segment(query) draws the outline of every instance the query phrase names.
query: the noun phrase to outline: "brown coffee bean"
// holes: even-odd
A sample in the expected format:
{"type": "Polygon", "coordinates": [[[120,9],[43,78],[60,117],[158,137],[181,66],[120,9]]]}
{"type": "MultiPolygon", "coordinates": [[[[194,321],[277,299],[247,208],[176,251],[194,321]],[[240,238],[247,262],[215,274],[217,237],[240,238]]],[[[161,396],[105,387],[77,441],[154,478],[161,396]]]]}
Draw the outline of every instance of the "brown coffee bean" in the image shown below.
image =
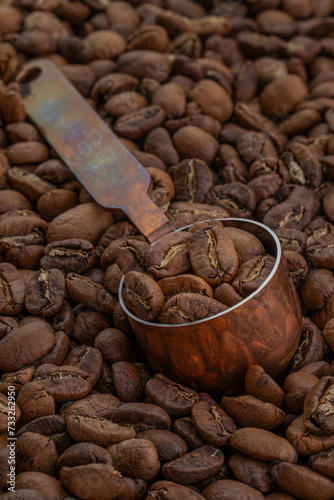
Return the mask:
{"type": "Polygon", "coordinates": [[[55,444],[51,438],[32,432],[26,432],[17,438],[16,445],[16,454],[18,465],[18,473],[28,471],[37,471],[56,476],[56,465],[58,457],[55,444]]]}
{"type": "Polygon", "coordinates": [[[176,417],[184,416],[190,413],[192,407],[198,400],[198,396],[196,392],[188,388],[174,382],[161,374],[157,374],[146,383],[145,390],[146,395],[151,402],[160,406],[169,414],[176,417]]]}
{"type": "Polygon", "coordinates": [[[297,463],[297,453],[293,446],[285,439],[267,430],[250,427],[246,427],[237,430],[232,436],[231,439],[230,444],[239,451],[258,459],[267,461],[274,460],[284,460],[291,463],[297,463]]]}
{"type": "Polygon", "coordinates": [[[319,436],[312,433],[305,427],[304,422],[304,417],[305,416],[301,415],[293,420],[286,430],[286,436],[287,440],[291,443],[296,451],[302,456],[309,456],[316,453],[326,450],[334,446],[334,440],[333,436],[319,436]]]}
{"type": "MultiPolygon", "coordinates": [[[[43,143],[34,141],[29,141],[27,142],[18,142],[8,147],[6,151],[6,155],[10,163],[17,165],[29,163],[40,163],[49,159],[49,150],[43,143]]],[[[28,173],[26,181],[25,180],[25,171],[15,167],[11,176],[11,184],[16,188],[20,187],[30,180],[28,173]]],[[[49,186],[49,182],[40,180],[41,185],[49,186]]],[[[31,179],[35,179],[34,174],[31,179]]]]}
{"type": "Polygon", "coordinates": [[[42,385],[34,381],[33,382],[29,382],[22,387],[17,397],[17,404],[21,411],[21,423],[26,423],[32,421],[37,418],[46,415],[53,415],[55,412],[55,399],[44,389],[42,385]]]}
{"type": "Polygon", "coordinates": [[[229,457],[228,464],[236,478],[243,483],[254,488],[262,493],[266,493],[270,490],[271,482],[267,463],[263,461],[255,459],[241,453],[236,453],[229,457]]]}
{"type": "Polygon", "coordinates": [[[185,440],[190,450],[191,449],[195,449],[205,445],[205,441],[201,437],[194,425],[193,420],[189,417],[184,417],[174,421],[173,430],[180,436],[185,440]]]}
{"type": "Polygon", "coordinates": [[[300,496],[306,500],[312,500],[317,497],[320,500],[330,500],[334,494],[334,483],[329,479],[306,467],[301,466],[284,462],[280,462],[272,467],[271,474],[277,484],[285,490],[294,495],[300,496]]]}
{"type": "Polygon", "coordinates": [[[217,287],[215,291],[214,298],[220,302],[221,302],[229,307],[232,307],[238,303],[243,300],[243,297],[236,292],[232,286],[228,283],[223,283],[217,287]]]}
{"type": "Polygon", "coordinates": [[[308,463],[314,471],[333,479],[334,475],[333,464],[333,449],[329,449],[327,450],[313,455],[309,458],[308,463]]]}
{"type": "Polygon", "coordinates": [[[127,273],[124,279],[123,299],[126,306],[137,316],[142,319],[154,321],[160,314],[164,305],[164,297],[160,288],[152,278],[137,271],[132,271],[127,273]]]}
{"type": "Polygon", "coordinates": [[[219,446],[223,446],[229,443],[231,436],[236,429],[234,422],[224,410],[217,405],[204,401],[199,401],[193,406],[191,412],[191,416],[196,429],[204,440],[211,444],[219,446]]]}
{"type": "Polygon", "coordinates": [[[264,497],[260,492],[253,488],[247,485],[237,481],[227,479],[225,480],[220,480],[216,481],[207,487],[203,492],[207,500],[218,500],[222,499],[231,500],[234,498],[243,498],[246,500],[260,500],[264,498],[264,497]]]}
{"type": "Polygon", "coordinates": [[[63,467],[70,467],[82,465],[86,465],[90,463],[100,463],[110,465],[112,465],[112,461],[110,456],[108,452],[102,447],[92,443],[78,443],[71,446],[64,452],[60,455],[57,462],[57,467],[59,471],[63,467]]]}
{"type": "Polygon", "coordinates": [[[307,395],[304,402],[304,426],[311,432],[318,435],[332,435],[331,408],[332,403],[331,400],[331,396],[333,389],[333,383],[334,379],[331,377],[323,377],[318,383],[313,386],[307,395]]]}
{"type": "Polygon", "coordinates": [[[188,272],[190,269],[189,250],[191,235],[185,232],[175,232],[157,241],[155,245],[151,246],[146,255],[147,261],[147,271],[156,278],[162,278],[174,276],[188,272]]]}
{"type": "Polygon", "coordinates": [[[47,227],[47,223],[39,217],[25,209],[21,212],[15,211],[7,215],[5,213],[0,223],[0,251],[2,252],[12,247],[21,248],[27,245],[42,245],[44,242],[44,234],[47,227]]]}
{"type": "Polygon", "coordinates": [[[93,388],[101,374],[102,368],[103,358],[101,353],[99,350],[92,347],[83,345],[76,348],[72,349],[63,361],[63,364],[69,366],[73,366],[80,369],[89,374],[91,382],[93,388]]]}
{"type": "Polygon", "coordinates": [[[162,472],[166,479],[172,481],[182,484],[191,484],[206,478],[218,471],[224,463],[225,458],[223,452],[217,447],[210,445],[206,445],[187,453],[181,457],[163,465],[162,472]]]}
{"type": "Polygon", "coordinates": [[[181,437],[174,433],[167,430],[157,429],[151,429],[137,433],[137,438],[151,441],[154,445],[157,451],[159,460],[164,462],[168,461],[173,460],[185,454],[188,450],[187,444],[181,437]]]}
{"type": "Polygon", "coordinates": [[[35,369],[33,366],[27,366],[19,370],[13,372],[3,373],[3,374],[0,380],[0,393],[7,395],[8,393],[8,389],[9,385],[15,386],[15,391],[18,392],[24,385],[32,380],[35,369]]]}
{"type": "Polygon", "coordinates": [[[265,250],[260,240],[254,235],[247,231],[245,231],[239,228],[229,227],[225,227],[225,230],[228,234],[232,240],[234,246],[239,259],[239,265],[243,264],[246,261],[253,257],[265,254],[265,250]]]}
{"type": "Polygon", "coordinates": [[[37,368],[34,374],[34,380],[44,388],[48,393],[52,395],[57,402],[65,402],[84,397],[90,392],[91,386],[90,376],[82,370],[73,366],[57,366],[50,364],[44,364],[37,368]]]}
{"type": "Polygon", "coordinates": [[[295,372],[299,370],[305,366],[311,363],[316,362],[321,360],[323,355],[323,341],[322,336],[320,331],[312,321],[308,318],[304,317],[302,321],[302,334],[300,342],[298,347],[291,361],[291,365],[292,369],[291,371],[295,372]]]}
{"type": "Polygon", "coordinates": [[[317,384],[318,380],[314,375],[298,371],[289,375],[284,382],[284,388],[286,391],[285,399],[285,403],[289,410],[295,413],[299,414],[303,413],[303,409],[304,401],[307,395],[313,387],[317,384]]]}
{"type": "Polygon", "coordinates": [[[99,446],[106,447],[112,444],[128,439],[135,438],[135,432],[133,428],[121,426],[106,419],[81,415],[71,415],[67,421],[67,428],[69,433],[74,440],[78,442],[89,442],[98,444],[99,446]]]}
{"type": "Polygon", "coordinates": [[[55,335],[49,324],[42,320],[40,321],[33,321],[20,327],[14,328],[0,341],[0,362],[1,370],[6,371],[13,371],[28,365],[48,352],[52,348],[56,341],[55,335]],[[22,350],[20,346],[26,346],[22,350]]]}
{"type": "Polygon", "coordinates": [[[213,292],[211,287],[201,278],[197,276],[189,274],[185,274],[169,278],[163,278],[157,282],[166,298],[168,299],[172,296],[181,293],[185,293],[189,292],[202,294],[208,297],[213,298],[213,292]]]}
{"type": "Polygon", "coordinates": [[[208,167],[203,161],[196,159],[188,159],[170,168],[169,173],[173,180],[175,187],[175,201],[188,201],[197,203],[201,203],[205,201],[205,197],[208,192],[213,186],[213,177],[212,173],[208,167]]]}
{"type": "Polygon", "coordinates": [[[230,282],[234,277],[238,268],[238,257],[232,241],[228,234],[223,227],[216,226],[206,229],[201,229],[195,232],[191,239],[189,250],[190,260],[195,273],[206,281],[210,286],[217,286],[224,282],[230,282]]]}
{"type": "Polygon", "coordinates": [[[141,377],[138,371],[134,365],[130,363],[123,361],[112,364],[112,370],[113,374],[116,393],[118,397],[122,402],[126,403],[139,401],[143,398],[144,388],[141,377]]]}
{"type": "Polygon", "coordinates": [[[285,420],[285,413],[280,409],[271,403],[264,402],[250,395],[245,396],[229,397],[223,397],[221,401],[222,406],[238,425],[245,427],[258,427],[264,429],[271,430],[279,426],[285,420]]]}
{"type": "Polygon", "coordinates": [[[211,219],[218,218],[222,219],[230,216],[226,209],[220,207],[207,204],[187,202],[173,202],[170,206],[167,213],[168,218],[169,218],[174,226],[181,227],[200,221],[207,219],[211,219]]]}
{"type": "Polygon", "coordinates": [[[227,306],[215,300],[200,294],[186,293],[182,293],[174,296],[166,302],[162,313],[159,317],[159,322],[169,324],[181,324],[206,318],[220,313],[228,309],[227,306]]]}
{"type": "Polygon", "coordinates": [[[57,269],[52,269],[49,271],[43,269],[36,272],[32,278],[29,281],[26,292],[25,303],[25,307],[31,314],[41,316],[45,318],[54,315],[61,310],[65,296],[65,279],[62,273],[57,269]]]}
{"type": "Polygon", "coordinates": [[[73,328],[73,334],[76,340],[81,344],[93,346],[96,336],[103,330],[110,326],[110,322],[106,315],[92,310],[87,310],[82,312],[81,312],[76,316],[75,321],[73,328]]]}
{"type": "Polygon", "coordinates": [[[122,361],[129,361],[131,356],[131,345],[129,341],[125,335],[120,331],[114,328],[106,328],[97,335],[95,340],[94,347],[100,350],[105,360],[111,363],[122,361]]]}
{"type": "Polygon", "coordinates": [[[283,406],[284,402],[284,398],[285,394],[283,390],[268,374],[266,374],[262,367],[256,365],[252,365],[247,371],[245,377],[245,388],[247,393],[259,399],[264,402],[271,403],[279,408],[283,406]]]}
{"type": "Polygon", "coordinates": [[[303,282],[301,289],[301,296],[302,300],[306,307],[312,310],[319,309],[324,306],[327,300],[334,291],[334,279],[332,274],[329,270],[325,269],[316,269],[311,271],[303,282]]]}
{"type": "Polygon", "coordinates": [[[157,89],[153,94],[151,101],[153,105],[157,105],[161,106],[164,110],[166,114],[166,119],[174,119],[182,117],[184,113],[186,104],[186,98],[185,93],[181,85],[174,82],[166,83],[157,89]]]}
{"type": "MultiPolygon", "coordinates": [[[[37,495],[41,495],[42,498],[46,498],[49,500],[53,499],[56,500],[61,500],[67,493],[62,485],[61,481],[56,479],[49,475],[41,472],[35,471],[26,471],[28,472],[23,472],[17,475],[16,480],[16,493],[18,493],[22,490],[26,491],[33,490],[38,491],[37,495]]],[[[24,498],[30,498],[24,496],[25,492],[24,495],[18,497],[20,500],[24,498]]],[[[36,496],[37,497],[33,497],[37,499],[40,497],[36,496]]]]}
{"type": "Polygon", "coordinates": [[[149,248],[149,244],[143,241],[131,239],[126,239],[122,245],[120,245],[115,254],[115,260],[121,272],[125,274],[132,271],[146,272],[146,253],[149,248]]]}
{"type": "Polygon", "coordinates": [[[218,143],[214,137],[204,130],[203,130],[197,126],[191,125],[182,126],[182,127],[174,133],[173,140],[175,147],[181,159],[197,158],[203,161],[207,164],[210,165],[214,158],[218,148],[218,143]]]}
{"type": "Polygon", "coordinates": [[[112,314],[117,302],[116,298],[101,285],[98,284],[89,278],[75,273],[69,273],[66,277],[66,288],[70,297],[78,303],[82,303],[89,307],[93,308],[94,310],[102,312],[106,314],[112,314]]]}
{"type": "Polygon", "coordinates": [[[232,182],[227,184],[218,184],[210,190],[206,197],[206,202],[213,205],[217,205],[223,208],[228,212],[230,216],[237,217],[248,217],[253,213],[256,203],[254,192],[246,186],[238,182],[232,182]]]}
{"type": "Polygon", "coordinates": [[[297,75],[285,75],[274,80],[266,86],[261,95],[261,105],[264,113],[271,117],[276,116],[280,117],[290,112],[298,104],[304,99],[307,93],[307,87],[297,75]],[[290,88],[294,88],[293,92],[290,92],[290,88]]]}
{"type": "Polygon", "coordinates": [[[20,410],[18,406],[14,402],[12,398],[15,397],[15,392],[7,390],[7,397],[3,394],[0,393],[0,432],[4,432],[8,430],[8,425],[15,426],[16,421],[20,419],[20,410]],[[10,425],[9,423],[12,419],[13,415],[15,419],[10,425]],[[11,419],[8,417],[11,416],[11,419]]]}
{"type": "Polygon", "coordinates": [[[221,122],[225,122],[231,117],[233,109],[232,100],[226,91],[217,83],[212,80],[204,79],[194,85],[188,95],[188,98],[199,105],[204,113],[214,117],[221,122]]]}
{"type": "Polygon", "coordinates": [[[117,134],[130,139],[137,139],[152,129],[161,125],[165,118],[165,112],[159,105],[152,105],[122,116],[116,120],[114,129],[117,134]]]}
{"type": "Polygon", "coordinates": [[[49,271],[55,268],[60,270],[65,273],[71,272],[75,272],[80,274],[85,272],[94,265],[95,258],[94,249],[92,244],[86,240],[71,239],[51,243],[45,247],[45,255],[41,260],[41,266],[44,270],[49,271]]]}
{"type": "MultiPolygon", "coordinates": [[[[21,168],[14,167],[8,172],[7,176],[10,184],[12,188],[17,190],[23,193],[29,200],[33,202],[37,202],[40,197],[45,194],[54,189],[55,187],[54,185],[40,177],[32,173],[26,171],[21,168]]],[[[23,144],[30,144],[28,143],[17,143],[14,145],[23,144]]],[[[24,151],[21,155],[25,156],[26,152],[24,151]]],[[[40,143],[35,143],[39,145],[44,146],[40,143]]],[[[38,164],[41,160],[37,160],[38,164]]]]}
{"type": "Polygon", "coordinates": [[[2,262],[0,265],[0,304],[1,312],[5,315],[13,316],[21,311],[23,307],[25,294],[25,286],[23,281],[16,268],[11,263],[2,262]]]}
{"type": "Polygon", "coordinates": [[[160,494],[164,495],[166,500],[177,500],[178,498],[182,498],[185,500],[199,500],[204,497],[193,490],[184,486],[168,481],[163,480],[154,483],[150,488],[147,495],[147,500],[152,500],[160,494]]]}
{"type": "Polygon", "coordinates": [[[76,497],[84,494],[88,500],[92,500],[96,498],[106,498],[115,499],[121,493],[124,488],[124,479],[120,473],[110,464],[98,463],[100,464],[94,463],[90,464],[71,467],[63,467],[60,472],[60,479],[68,491],[76,497]],[[108,496],[106,496],[106,492],[108,492],[108,496]]]}
{"type": "Polygon", "coordinates": [[[150,429],[169,429],[171,424],[171,419],[165,410],[156,405],[145,403],[125,403],[114,410],[111,418],[113,422],[126,426],[132,426],[138,432],[150,429]]]}
{"type": "Polygon", "coordinates": [[[128,476],[128,477],[142,479],[146,481],[153,479],[158,473],[160,469],[160,463],[158,457],[157,451],[153,443],[152,443],[146,439],[128,439],[118,444],[107,447],[113,463],[121,473],[128,476]]]}
{"type": "Polygon", "coordinates": [[[245,297],[257,290],[268,277],[272,270],[275,264],[275,258],[267,254],[265,255],[251,258],[242,264],[239,268],[237,273],[232,282],[232,285],[239,294],[245,297]]]}
{"type": "Polygon", "coordinates": [[[33,362],[34,366],[38,366],[45,363],[50,363],[56,365],[60,365],[64,360],[70,347],[69,342],[69,337],[65,332],[61,331],[57,331],[55,334],[56,338],[56,342],[49,352],[37,360],[33,362]]]}
{"type": "Polygon", "coordinates": [[[17,437],[18,437],[27,432],[36,433],[45,436],[52,436],[56,434],[62,433],[66,431],[66,420],[59,415],[50,415],[48,416],[40,417],[26,424],[18,430],[17,437]]]}
{"type": "Polygon", "coordinates": [[[89,241],[95,245],[103,232],[113,221],[111,214],[104,210],[95,203],[84,203],[63,213],[54,219],[49,225],[47,233],[47,242],[60,241],[67,239],[84,239],[89,241]]]}
{"type": "Polygon", "coordinates": [[[65,404],[62,408],[60,412],[61,416],[67,420],[72,414],[100,418],[105,419],[110,418],[111,414],[121,403],[118,398],[109,393],[107,394],[98,393],[94,393],[74,402],[65,404]]]}

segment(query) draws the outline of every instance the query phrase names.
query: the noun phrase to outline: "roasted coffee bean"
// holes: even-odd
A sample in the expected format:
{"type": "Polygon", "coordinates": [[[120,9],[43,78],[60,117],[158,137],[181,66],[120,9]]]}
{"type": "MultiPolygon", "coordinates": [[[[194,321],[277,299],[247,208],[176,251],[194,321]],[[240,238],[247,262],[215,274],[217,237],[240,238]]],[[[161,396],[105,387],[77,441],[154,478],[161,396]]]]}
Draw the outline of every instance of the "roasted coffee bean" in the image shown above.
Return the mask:
{"type": "Polygon", "coordinates": [[[172,481],[182,484],[191,484],[206,478],[220,469],[224,463],[225,460],[223,452],[217,447],[210,445],[206,445],[193,451],[186,453],[181,457],[163,465],[162,472],[166,479],[172,481]]]}
{"type": "Polygon", "coordinates": [[[89,278],[75,273],[69,273],[66,277],[66,288],[69,295],[72,299],[79,303],[83,303],[88,307],[92,307],[94,310],[102,312],[106,314],[112,314],[117,302],[116,298],[101,285],[98,284],[89,278]]]}
{"type": "Polygon", "coordinates": [[[175,420],[173,426],[173,430],[180,436],[185,440],[190,450],[198,448],[206,444],[196,429],[194,425],[193,420],[189,417],[183,417],[183,418],[175,420]]]}
{"type": "Polygon", "coordinates": [[[51,243],[45,247],[45,254],[42,258],[40,264],[44,270],[49,271],[52,269],[58,269],[65,273],[73,272],[81,274],[85,272],[93,266],[95,260],[94,249],[92,244],[86,240],[72,239],[74,240],[66,240],[51,243]]]}
{"type": "Polygon", "coordinates": [[[94,393],[76,401],[68,403],[62,406],[60,413],[63,418],[68,419],[72,414],[107,419],[105,418],[110,418],[111,414],[121,403],[118,398],[110,394],[94,393]]]}
{"type": "Polygon", "coordinates": [[[307,395],[304,402],[304,425],[311,432],[318,435],[332,435],[332,399],[333,383],[334,379],[331,377],[324,377],[315,385],[311,389],[307,395]]]}
{"type": "Polygon", "coordinates": [[[334,491],[334,483],[329,479],[306,467],[285,462],[281,462],[274,465],[271,470],[271,474],[277,484],[285,490],[294,495],[310,500],[317,498],[320,500],[329,500],[333,497],[334,491]]]}
{"type": "Polygon", "coordinates": [[[45,318],[52,316],[58,312],[59,312],[62,307],[65,296],[65,279],[62,273],[57,269],[52,269],[49,271],[43,269],[37,271],[29,281],[26,292],[25,303],[25,307],[31,314],[41,316],[45,318]]]}
{"type": "Polygon", "coordinates": [[[274,460],[283,460],[292,463],[297,463],[297,455],[296,451],[290,443],[285,439],[267,430],[259,429],[251,427],[246,427],[237,430],[232,436],[231,439],[230,444],[239,451],[258,459],[267,461],[274,460]]]}
{"type": "Polygon", "coordinates": [[[223,283],[217,287],[215,291],[214,298],[220,302],[221,302],[229,307],[233,307],[235,305],[239,302],[243,300],[243,297],[236,292],[232,286],[228,283],[223,283]]]}
{"type": "Polygon", "coordinates": [[[256,291],[264,282],[268,277],[272,270],[275,264],[275,259],[271,255],[265,254],[265,255],[254,257],[243,263],[239,268],[237,273],[232,282],[232,285],[238,293],[244,297],[256,291]]]}
{"type": "Polygon", "coordinates": [[[21,423],[27,423],[39,417],[47,415],[53,415],[55,412],[55,400],[38,382],[32,381],[24,385],[17,397],[17,404],[21,411],[21,423]]]}
{"type": "Polygon", "coordinates": [[[196,392],[172,381],[162,375],[159,374],[149,380],[145,386],[145,391],[146,395],[151,402],[158,405],[166,410],[168,414],[177,417],[181,417],[190,413],[192,407],[198,400],[198,396],[196,392]]]}
{"type": "Polygon", "coordinates": [[[304,416],[300,415],[291,422],[286,431],[286,438],[293,446],[296,451],[302,456],[309,456],[313,454],[321,451],[326,450],[334,446],[334,440],[333,436],[319,436],[310,432],[304,425],[304,416]]]}
{"type": "Polygon", "coordinates": [[[224,410],[217,405],[204,401],[196,402],[192,408],[191,415],[195,427],[203,439],[211,444],[219,446],[223,446],[229,443],[231,436],[236,429],[234,422],[224,410]]]}
{"type": "Polygon", "coordinates": [[[187,444],[181,437],[174,433],[167,430],[157,429],[151,429],[137,433],[137,438],[149,440],[153,443],[157,450],[159,460],[164,462],[168,461],[173,460],[185,454],[188,450],[187,444]]]}
{"type": "Polygon", "coordinates": [[[228,307],[214,299],[197,294],[189,293],[183,293],[176,295],[167,301],[161,314],[158,319],[161,323],[180,324],[200,320],[220,313],[228,309],[228,307]]]}
{"type": "Polygon", "coordinates": [[[55,334],[49,324],[43,321],[33,321],[24,325],[12,329],[0,342],[0,366],[2,371],[13,371],[30,364],[37,359],[44,355],[52,348],[56,341],[55,334]],[[26,346],[22,350],[21,346],[26,346]]]}
{"type": "Polygon", "coordinates": [[[206,229],[201,229],[195,232],[192,237],[189,248],[190,261],[194,270],[197,275],[205,280],[210,286],[217,286],[224,282],[228,282],[232,280],[237,272],[239,260],[232,240],[223,227],[216,226],[206,229]]]}
{"type": "Polygon", "coordinates": [[[172,167],[168,171],[174,181],[175,189],[175,201],[188,201],[198,203],[204,203],[206,195],[213,185],[213,176],[208,166],[203,161],[195,159],[184,160],[180,163],[172,167]]]}
{"type": "Polygon", "coordinates": [[[302,334],[300,342],[298,347],[291,361],[291,367],[293,372],[297,371],[311,363],[316,362],[321,360],[323,355],[323,341],[322,336],[320,331],[312,321],[308,318],[304,317],[302,321],[302,334]]]}
{"type": "Polygon", "coordinates": [[[239,260],[239,265],[243,264],[245,261],[250,259],[250,258],[265,254],[265,250],[262,244],[258,238],[249,232],[243,230],[239,228],[229,227],[224,228],[232,240],[234,246],[239,260]]]}
{"type": "Polygon", "coordinates": [[[101,331],[95,338],[94,347],[98,349],[101,353],[104,359],[110,363],[114,363],[120,361],[129,361],[131,356],[131,345],[125,334],[114,328],[106,328],[101,331]]]}
{"type": "Polygon", "coordinates": [[[113,411],[111,418],[113,422],[126,426],[131,426],[138,432],[150,429],[169,429],[171,425],[171,420],[167,412],[158,406],[146,403],[125,403],[113,411]]]}
{"type": "Polygon", "coordinates": [[[18,464],[18,473],[28,471],[38,471],[55,476],[56,472],[56,465],[58,457],[55,444],[51,438],[32,432],[26,432],[17,438],[16,445],[16,453],[18,464]]]}
{"type": "Polygon", "coordinates": [[[262,493],[267,493],[270,489],[271,482],[267,463],[263,461],[252,458],[240,453],[236,453],[229,457],[228,464],[236,478],[240,481],[254,488],[262,493]]]}
{"type": "Polygon", "coordinates": [[[116,120],[114,129],[116,133],[123,137],[131,139],[137,139],[154,128],[161,125],[165,118],[165,112],[159,105],[152,105],[141,109],[141,110],[126,114],[116,120]]]}
{"type": "Polygon", "coordinates": [[[229,397],[223,397],[221,401],[221,405],[234,420],[239,425],[243,427],[258,427],[264,429],[271,430],[279,426],[285,420],[285,413],[280,409],[271,403],[264,402],[250,395],[245,396],[229,397]]]}
{"type": "Polygon", "coordinates": [[[220,480],[216,481],[207,487],[203,492],[207,500],[224,499],[243,498],[249,500],[260,500],[264,498],[264,497],[260,492],[253,488],[247,485],[237,481],[227,479],[225,480],[220,480]]]}
{"type": "Polygon", "coordinates": [[[189,488],[170,481],[163,480],[154,483],[150,488],[147,495],[147,500],[151,500],[162,494],[167,500],[173,500],[181,497],[185,500],[200,500],[204,498],[203,496],[199,494],[195,491],[189,488]]]}
{"type": "Polygon", "coordinates": [[[67,428],[69,433],[74,440],[78,442],[86,442],[95,443],[102,447],[106,447],[112,444],[128,439],[135,438],[135,432],[133,428],[121,426],[106,419],[81,415],[71,415],[67,421],[67,428]]]}
{"type": "Polygon", "coordinates": [[[213,205],[217,205],[223,208],[233,217],[249,217],[255,209],[256,201],[253,191],[243,184],[236,182],[232,182],[227,184],[218,184],[207,193],[206,202],[213,205]]]}
{"type": "Polygon", "coordinates": [[[83,465],[72,467],[63,467],[60,472],[60,477],[62,482],[68,491],[75,496],[85,494],[87,499],[100,498],[106,498],[105,491],[111,491],[109,498],[116,498],[122,491],[124,487],[124,479],[120,473],[110,464],[98,463],[93,463],[91,464],[83,465]]]}
{"type": "Polygon", "coordinates": [[[319,309],[324,306],[328,298],[333,294],[334,290],[334,278],[332,272],[326,269],[315,269],[308,274],[302,285],[301,290],[301,297],[303,302],[308,309],[313,310],[319,309]]]}
{"type": "Polygon", "coordinates": [[[89,374],[91,382],[93,388],[100,376],[102,369],[103,358],[101,353],[99,350],[89,346],[82,345],[76,348],[72,349],[63,361],[63,364],[69,366],[73,366],[80,369],[89,374]]]}
{"type": "Polygon", "coordinates": [[[284,390],[267,374],[265,372],[262,367],[256,365],[252,365],[247,371],[245,377],[245,388],[247,393],[265,402],[273,404],[280,408],[283,406],[284,400],[284,390]]]}
{"type": "Polygon", "coordinates": [[[303,373],[302,371],[298,371],[290,374],[285,380],[284,387],[286,392],[285,399],[285,403],[289,410],[295,413],[299,414],[303,413],[304,400],[310,391],[318,382],[318,378],[313,375],[309,373],[303,373]]]}
{"type": "Polygon", "coordinates": [[[197,276],[189,274],[183,274],[183,275],[167,278],[162,279],[157,282],[166,298],[171,298],[171,296],[176,295],[180,293],[185,293],[189,292],[202,294],[208,297],[213,298],[213,293],[212,289],[208,283],[201,278],[197,276]]]}
{"type": "Polygon", "coordinates": [[[122,402],[127,403],[138,401],[142,399],[144,391],[144,386],[139,372],[136,367],[132,364],[123,360],[118,362],[112,365],[112,370],[114,381],[116,394],[122,402]]]}
{"type": "Polygon", "coordinates": [[[190,268],[189,250],[191,235],[185,232],[175,232],[157,241],[155,245],[151,246],[146,255],[147,261],[147,271],[156,278],[162,278],[174,276],[188,272],[190,268]]]}
{"type": "Polygon", "coordinates": [[[131,271],[125,275],[124,282],[123,297],[124,303],[128,309],[141,319],[154,321],[158,318],[164,306],[164,297],[160,288],[154,280],[149,276],[136,271],[131,271]]]}
{"type": "Polygon", "coordinates": [[[118,444],[107,447],[113,463],[121,473],[135,479],[140,478],[147,481],[153,479],[158,473],[160,469],[160,464],[156,448],[151,442],[146,439],[128,439],[118,444]]]}
{"type": "Polygon", "coordinates": [[[22,311],[25,295],[25,286],[23,281],[16,268],[12,264],[3,262],[0,265],[0,306],[2,314],[12,316],[22,311]]]}
{"type": "Polygon", "coordinates": [[[91,388],[91,383],[89,375],[82,370],[73,366],[57,366],[50,364],[44,364],[37,368],[34,374],[34,380],[40,384],[48,393],[52,395],[57,402],[63,402],[70,401],[74,399],[78,399],[88,394],[91,388]]]}
{"type": "Polygon", "coordinates": [[[129,239],[130,240],[125,240],[123,245],[120,245],[115,254],[115,260],[120,270],[125,274],[130,271],[146,272],[146,252],[148,251],[149,245],[148,243],[139,240],[135,240],[129,239]]]}

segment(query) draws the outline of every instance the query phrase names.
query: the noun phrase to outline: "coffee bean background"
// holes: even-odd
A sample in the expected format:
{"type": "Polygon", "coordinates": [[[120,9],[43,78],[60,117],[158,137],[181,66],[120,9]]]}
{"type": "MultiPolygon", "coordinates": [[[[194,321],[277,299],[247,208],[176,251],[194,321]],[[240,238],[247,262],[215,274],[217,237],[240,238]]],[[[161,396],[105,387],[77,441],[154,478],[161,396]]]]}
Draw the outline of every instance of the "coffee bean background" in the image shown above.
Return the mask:
{"type": "MultiPolygon", "coordinates": [[[[329,500],[334,497],[334,274],[334,9],[332,0],[149,0],[43,0],[2,0],[0,8],[0,496],[5,500],[82,500],[207,499],[329,500]],[[123,271],[143,272],[140,256],[148,247],[134,226],[123,216],[112,214],[97,205],[28,119],[15,77],[26,61],[43,56],[54,63],[150,173],[150,196],[177,228],[204,220],[240,217],[258,220],[277,232],[303,306],[302,338],[287,370],[275,381],[259,366],[250,367],[245,376],[245,392],[215,400],[208,394],[199,394],[151,371],[137,345],[126,315],[118,304],[117,290],[123,271]],[[7,493],[8,453],[7,441],[8,389],[16,387],[16,493],[7,493]],[[126,248],[128,239],[139,257],[134,260],[126,248]]],[[[209,288],[189,281],[185,300],[192,303],[195,290],[211,301],[209,288]]],[[[232,306],[239,297],[223,282],[218,294],[232,306]]],[[[98,133],[88,130],[90,147],[98,147],[98,133]]],[[[173,296],[176,284],[163,283],[164,294],[173,296]]],[[[153,307],[160,310],[159,296],[153,307]]]]}

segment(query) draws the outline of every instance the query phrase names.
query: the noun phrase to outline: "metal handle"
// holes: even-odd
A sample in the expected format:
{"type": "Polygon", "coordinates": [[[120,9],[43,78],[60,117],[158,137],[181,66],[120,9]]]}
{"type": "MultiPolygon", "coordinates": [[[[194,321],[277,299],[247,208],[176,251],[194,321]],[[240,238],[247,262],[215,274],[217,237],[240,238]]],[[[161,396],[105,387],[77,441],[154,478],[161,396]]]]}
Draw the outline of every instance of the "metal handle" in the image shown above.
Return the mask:
{"type": "Polygon", "coordinates": [[[122,210],[150,243],[175,229],[167,218],[148,196],[147,191],[150,178],[148,172],[129,152],[107,125],[84,99],[52,62],[42,59],[37,59],[26,64],[17,79],[21,86],[22,95],[28,115],[40,130],[42,134],[97,203],[107,208],[122,210]]]}

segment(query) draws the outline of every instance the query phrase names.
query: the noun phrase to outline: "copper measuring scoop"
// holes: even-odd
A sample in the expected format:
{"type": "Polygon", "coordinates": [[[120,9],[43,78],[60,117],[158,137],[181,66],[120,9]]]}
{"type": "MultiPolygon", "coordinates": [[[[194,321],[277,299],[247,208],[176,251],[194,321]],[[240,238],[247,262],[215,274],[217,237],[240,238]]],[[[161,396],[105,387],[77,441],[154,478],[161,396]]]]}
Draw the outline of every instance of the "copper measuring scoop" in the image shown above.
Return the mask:
{"type": "MultiPolygon", "coordinates": [[[[259,364],[273,377],[277,376],[288,364],[298,344],[301,330],[301,306],[278,239],[272,230],[258,222],[232,218],[223,220],[224,225],[236,227],[252,232],[262,241],[266,251],[276,257],[275,267],[260,288],[235,306],[217,315],[190,323],[171,325],[147,322],[136,317],[125,306],[122,299],[123,279],[120,286],[119,299],[128,316],[135,335],[148,361],[154,370],[197,390],[219,395],[231,393],[242,389],[245,372],[250,365],[259,364]]],[[[40,59],[29,62],[17,77],[28,114],[45,138],[98,204],[110,209],[123,211],[151,244],[174,230],[172,224],[148,196],[149,173],[128,151],[110,129],[56,67],[47,60],[40,59]]]]}

